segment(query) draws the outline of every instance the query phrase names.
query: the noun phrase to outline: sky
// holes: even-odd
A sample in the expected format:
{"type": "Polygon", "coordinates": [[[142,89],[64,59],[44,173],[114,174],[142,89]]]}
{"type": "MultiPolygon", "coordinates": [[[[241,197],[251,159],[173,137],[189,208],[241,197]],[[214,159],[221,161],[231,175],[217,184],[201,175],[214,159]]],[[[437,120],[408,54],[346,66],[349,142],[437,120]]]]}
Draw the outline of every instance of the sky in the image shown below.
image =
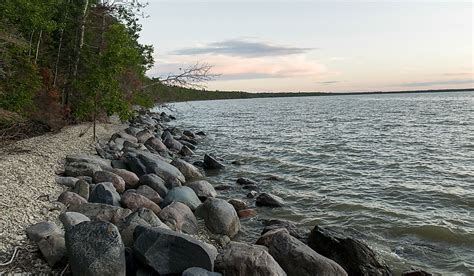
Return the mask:
{"type": "Polygon", "coordinates": [[[141,42],[155,45],[155,66],[147,73],[151,76],[162,77],[196,63],[213,65],[212,73],[219,75],[207,84],[207,89],[258,92],[331,92],[415,90],[474,87],[473,1],[386,1],[382,0],[376,1],[267,1],[251,0],[233,1],[149,0],[149,5],[145,8],[146,18],[141,19],[142,26],[141,42]]]}

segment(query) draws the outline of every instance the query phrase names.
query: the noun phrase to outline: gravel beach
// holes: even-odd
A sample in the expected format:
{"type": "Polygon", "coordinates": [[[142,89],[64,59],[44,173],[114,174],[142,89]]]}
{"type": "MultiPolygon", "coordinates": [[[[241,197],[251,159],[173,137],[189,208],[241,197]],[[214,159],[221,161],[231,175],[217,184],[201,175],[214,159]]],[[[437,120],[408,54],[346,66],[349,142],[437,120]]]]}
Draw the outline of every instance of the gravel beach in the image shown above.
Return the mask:
{"type": "MultiPolygon", "coordinates": [[[[12,264],[7,266],[0,266],[0,273],[5,272],[50,272],[51,268],[41,259],[37,247],[25,236],[25,227],[41,221],[52,221],[60,225],[57,219],[64,206],[56,201],[58,195],[66,189],[55,183],[55,174],[62,169],[62,163],[66,154],[81,153],[96,153],[92,141],[92,127],[87,124],[66,127],[57,133],[44,135],[16,142],[0,149],[0,264],[9,261],[16,247],[18,248],[17,256],[12,264]],[[79,137],[86,130],[85,134],[79,137]]],[[[108,139],[111,134],[126,126],[118,123],[98,124],[97,133],[99,139],[108,139]]]]}

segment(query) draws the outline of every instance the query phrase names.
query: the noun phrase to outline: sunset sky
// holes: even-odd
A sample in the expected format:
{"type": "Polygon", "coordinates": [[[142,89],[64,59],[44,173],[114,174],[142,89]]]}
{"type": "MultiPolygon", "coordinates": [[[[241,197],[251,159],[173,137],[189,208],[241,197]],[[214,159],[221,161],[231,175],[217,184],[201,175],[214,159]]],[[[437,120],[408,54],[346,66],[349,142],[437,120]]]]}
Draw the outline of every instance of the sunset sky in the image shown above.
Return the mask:
{"type": "Polygon", "coordinates": [[[149,17],[143,20],[142,42],[154,45],[156,65],[148,74],[154,76],[163,76],[182,67],[199,62],[213,65],[213,73],[221,75],[207,84],[210,90],[237,90],[255,92],[281,92],[412,90],[438,88],[461,88],[474,87],[473,6],[471,1],[254,1],[165,1],[151,0],[145,12],[149,17]]]}

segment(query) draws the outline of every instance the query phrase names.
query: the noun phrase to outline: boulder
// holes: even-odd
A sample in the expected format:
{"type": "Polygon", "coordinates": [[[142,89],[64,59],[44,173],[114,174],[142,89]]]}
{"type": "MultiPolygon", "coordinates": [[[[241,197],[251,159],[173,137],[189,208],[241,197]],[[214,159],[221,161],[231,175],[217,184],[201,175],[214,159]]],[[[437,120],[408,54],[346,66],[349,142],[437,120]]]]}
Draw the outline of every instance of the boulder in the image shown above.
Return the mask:
{"type": "Polygon", "coordinates": [[[160,152],[166,152],[168,149],[164,143],[158,138],[154,137],[152,137],[146,141],[144,145],[151,151],[160,152]]]}
{"type": "Polygon", "coordinates": [[[196,234],[198,231],[198,224],[196,218],[190,208],[186,205],[180,202],[174,201],[169,205],[162,209],[158,216],[161,220],[173,230],[189,234],[196,234]]]}
{"type": "Polygon", "coordinates": [[[64,172],[66,176],[75,177],[84,175],[85,176],[92,176],[95,172],[103,170],[101,168],[101,167],[95,164],[84,162],[70,162],[65,165],[65,172],[64,172]]]}
{"type": "Polygon", "coordinates": [[[125,182],[123,178],[114,173],[107,171],[98,171],[93,174],[93,179],[94,183],[97,183],[108,182],[112,183],[118,193],[122,193],[125,189],[125,182]]]}
{"type": "Polygon", "coordinates": [[[139,185],[145,185],[150,187],[158,193],[162,198],[166,197],[167,193],[168,193],[168,189],[165,182],[162,178],[155,174],[146,174],[140,177],[139,185]]]}
{"type": "Polygon", "coordinates": [[[73,192],[68,191],[64,191],[66,192],[61,193],[59,197],[58,196],[58,201],[62,203],[66,206],[78,205],[82,204],[87,203],[87,200],[79,195],[73,192]]]}
{"type": "Polygon", "coordinates": [[[180,187],[176,187],[170,190],[162,203],[162,207],[166,207],[174,201],[180,202],[186,204],[190,209],[194,211],[201,203],[201,202],[194,191],[191,188],[184,186],[180,187]]]}
{"type": "Polygon", "coordinates": [[[134,251],[138,259],[146,265],[152,268],[161,275],[172,274],[180,274],[187,269],[191,267],[199,267],[213,272],[215,258],[217,254],[216,248],[211,245],[202,242],[183,234],[177,233],[173,231],[160,228],[153,228],[137,226],[134,233],[135,242],[134,243],[134,251]]]}
{"type": "Polygon", "coordinates": [[[204,157],[204,164],[203,164],[205,169],[221,169],[225,168],[225,166],[215,158],[207,154],[205,154],[204,157]]]}
{"type": "Polygon", "coordinates": [[[206,136],[206,133],[203,131],[199,131],[195,133],[196,135],[201,136],[206,136]]]}
{"type": "Polygon", "coordinates": [[[132,247],[134,242],[133,235],[135,228],[139,225],[151,227],[159,227],[167,229],[171,229],[159,219],[154,212],[146,208],[142,208],[137,210],[123,219],[118,222],[117,225],[124,243],[128,247],[132,247]]]}
{"type": "Polygon", "coordinates": [[[126,189],[135,188],[138,186],[139,180],[138,176],[134,173],[125,169],[113,169],[111,172],[117,175],[123,179],[125,183],[125,187],[126,189]]]}
{"type": "Polygon", "coordinates": [[[195,192],[199,199],[204,200],[210,197],[216,197],[217,193],[213,186],[207,181],[205,180],[197,180],[199,181],[188,182],[190,183],[185,183],[185,186],[190,187],[195,192]]]}
{"type": "Polygon", "coordinates": [[[171,166],[172,165],[179,169],[179,170],[184,176],[184,177],[188,180],[196,178],[200,178],[203,176],[202,175],[196,167],[189,163],[181,159],[176,159],[171,162],[171,166]]]}
{"type": "Polygon", "coordinates": [[[161,208],[155,203],[149,199],[144,196],[134,192],[128,191],[123,194],[121,199],[122,205],[129,209],[133,211],[135,211],[141,208],[146,208],[151,210],[156,214],[158,214],[161,210],[161,208]]]}
{"type": "Polygon", "coordinates": [[[111,222],[115,224],[116,223],[127,216],[133,212],[129,209],[123,208],[106,204],[94,203],[84,203],[86,204],[76,205],[70,206],[68,210],[73,212],[77,212],[83,214],[92,220],[107,221],[111,222]]]}
{"type": "Polygon", "coordinates": [[[266,233],[257,240],[257,244],[264,245],[267,247],[269,252],[285,271],[288,275],[299,275],[303,276],[308,275],[323,276],[340,276],[348,275],[347,274],[342,267],[332,260],[320,255],[302,242],[290,235],[288,231],[282,228],[270,231],[266,233]]]}
{"type": "Polygon", "coordinates": [[[310,233],[308,240],[308,245],[314,250],[320,254],[335,261],[345,269],[349,275],[392,275],[392,273],[387,265],[383,261],[379,260],[375,252],[371,249],[363,242],[343,235],[334,231],[315,226],[310,233]]]}
{"type": "Polygon", "coordinates": [[[279,207],[282,207],[284,204],[282,199],[274,195],[266,193],[262,193],[258,195],[256,199],[256,205],[259,206],[279,207]]]}
{"type": "Polygon", "coordinates": [[[264,234],[269,231],[277,229],[284,228],[289,232],[289,234],[301,241],[305,243],[307,243],[308,235],[309,237],[309,231],[305,229],[307,228],[301,229],[294,223],[286,220],[274,219],[270,219],[272,220],[264,220],[264,222],[263,222],[265,226],[261,234],[263,235],[264,234]]]}
{"type": "Polygon", "coordinates": [[[65,237],[70,269],[73,275],[126,275],[125,250],[119,231],[116,226],[108,222],[83,222],[73,227],[66,233],[65,237]]]}
{"type": "Polygon", "coordinates": [[[103,159],[96,155],[80,154],[73,154],[71,155],[67,155],[66,158],[66,164],[78,162],[82,162],[90,164],[94,164],[98,166],[103,170],[109,170],[112,168],[111,165],[111,160],[103,159]]]}
{"type": "Polygon", "coordinates": [[[64,236],[56,234],[52,234],[42,239],[38,242],[38,246],[43,256],[51,268],[52,267],[62,266],[67,262],[65,242],[64,236]]]}
{"type": "Polygon", "coordinates": [[[236,211],[247,209],[249,208],[246,202],[242,200],[236,199],[231,199],[227,201],[233,206],[236,211]]]}
{"type": "Polygon", "coordinates": [[[237,242],[231,242],[225,247],[224,247],[217,257],[215,264],[215,271],[221,272],[224,275],[229,276],[252,275],[262,275],[282,276],[287,275],[285,272],[267,251],[264,246],[253,245],[237,242]]]}
{"type": "Polygon", "coordinates": [[[163,142],[169,150],[177,152],[179,152],[183,146],[180,142],[172,137],[167,136],[163,141],[163,142]]]}
{"type": "Polygon", "coordinates": [[[196,149],[196,148],[195,144],[194,144],[190,142],[187,141],[189,140],[178,140],[183,144],[183,148],[180,150],[182,151],[185,145],[190,151],[191,149],[191,151],[196,149]]]}
{"type": "Polygon", "coordinates": [[[245,209],[237,211],[237,213],[240,219],[241,218],[252,217],[257,215],[257,213],[256,209],[252,209],[248,208],[250,209],[245,209]]]}
{"type": "Polygon", "coordinates": [[[258,184],[254,181],[248,178],[247,178],[242,177],[237,179],[236,183],[242,185],[255,185],[258,184]]]}
{"type": "MultiPolygon", "coordinates": [[[[147,153],[142,151],[137,151],[141,153],[136,154],[136,159],[144,166],[145,170],[144,174],[148,174],[152,173],[157,175],[167,182],[170,181],[177,180],[181,183],[185,183],[185,178],[183,174],[174,166],[170,164],[162,157],[151,153],[147,153]]],[[[138,175],[144,175],[142,174],[137,174],[138,175]]]]}
{"type": "Polygon", "coordinates": [[[234,236],[239,232],[241,226],[240,221],[236,212],[233,206],[226,201],[222,199],[212,198],[208,198],[196,211],[196,215],[203,218],[206,226],[212,233],[226,235],[232,238],[234,236]]]}
{"type": "Polygon", "coordinates": [[[183,145],[183,146],[179,152],[180,155],[185,156],[190,156],[194,155],[194,153],[190,147],[186,145],[183,145]]]}
{"type": "Polygon", "coordinates": [[[192,131],[188,130],[184,130],[183,133],[183,135],[185,135],[191,138],[196,138],[195,132],[194,134],[192,131]]]}
{"type": "Polygon", "coordinates": [[[82,222],[86,221],[90,221],[90,219],[86,216],[80,213],[74,212],[63,212],[59,217],[59,219],[63,225],[63,226],[66,231],[72,227],[82,222]]]}
{"type": "Polygon", "coordinates": [[[79,195],[85,199],[88,200],[90,195],[90,187],[89,183],[83,180],[79,180],[75,183],[74,187],[73,192],[79,195]]]}
{"type": "Polygon", "coordinates": [[[56,176],[55,179],[56,183],[70,188],[74,188],[75,183],[79,180],[78,178],[74,177],[68,177],[56,176]]]}
{"type": "Polygon", "coordinates": [[[130,127],[126,129],[124,130],[126,131],[121,131],[113,135],[112,138],[119,137],[123,138],[125,140],[129,141],[133,143],[138,143],[138,139],[135,136],[137,133],[141,131],[141,129],[133,128],[134,127],[130,127]]]}
{"type": "Polygon", "coordinates": [[[154,137],[153,133],[152,133],[148,130],[143,130],[139,132],[136,135],[137,138],[139,143],[144,143],[149,139],[153,137],[154,137]]]}
{"type": "Polygon", "coordinates": [[[136,193],[141,195],[147,198],[153,202],[158,205],[160,205],[163,200],[163,199],[158,192],[157,192],[149,186],[145,185],[141,185],[136,189],[136,193]]]}
{"type": "Polygon", "coordinates": [[[109,182],[104,182],[96,185],[94,189],[92,191],[90,196],[89,201],[93,203],[100,203],[107,204],[115,206],[120,206],[120,203],[121,199],[114,186],[113,183],[109,182]]]}
{"type": "Polygon", "coordinates": [[[183,276],[222,276],[222,273],[212,272],[202,268],[196,267],[192,267],[187,269],[180,275],[183,276]]]}
{"type": "Polygon", "coordinates": [[[53,235],[61,235],[63,234],[60,228],[55,224],[51,222],[43,221],[30,226],[26,229],[26,233],[28,238],[34,242],[38,242],[48,236],[53,235]]]}

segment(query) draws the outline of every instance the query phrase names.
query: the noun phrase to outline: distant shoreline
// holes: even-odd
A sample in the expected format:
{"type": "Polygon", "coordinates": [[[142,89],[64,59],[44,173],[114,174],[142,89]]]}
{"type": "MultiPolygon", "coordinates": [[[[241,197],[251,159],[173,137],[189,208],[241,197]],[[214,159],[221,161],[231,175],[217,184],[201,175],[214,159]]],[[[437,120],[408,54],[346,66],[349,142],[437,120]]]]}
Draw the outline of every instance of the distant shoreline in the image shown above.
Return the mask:
{"type": "Polygon", "coordinates": [[[421,90],[394,91],[348,92],[259,92],[255,93],[239,91],[216,91],[200,90],[175,87],[171,87],[168,89],[161,89],[156,92],[163,103],[171,103],[193,101],[220,100],[231,99],[244,99],[267,98],[290,97],[301,97],[324,96],[340,96],[363,95],[379,95],[402,94],[415,94],[432,93],[455,92],[474,92],[474,88],[454,89],[421,90]]]}

